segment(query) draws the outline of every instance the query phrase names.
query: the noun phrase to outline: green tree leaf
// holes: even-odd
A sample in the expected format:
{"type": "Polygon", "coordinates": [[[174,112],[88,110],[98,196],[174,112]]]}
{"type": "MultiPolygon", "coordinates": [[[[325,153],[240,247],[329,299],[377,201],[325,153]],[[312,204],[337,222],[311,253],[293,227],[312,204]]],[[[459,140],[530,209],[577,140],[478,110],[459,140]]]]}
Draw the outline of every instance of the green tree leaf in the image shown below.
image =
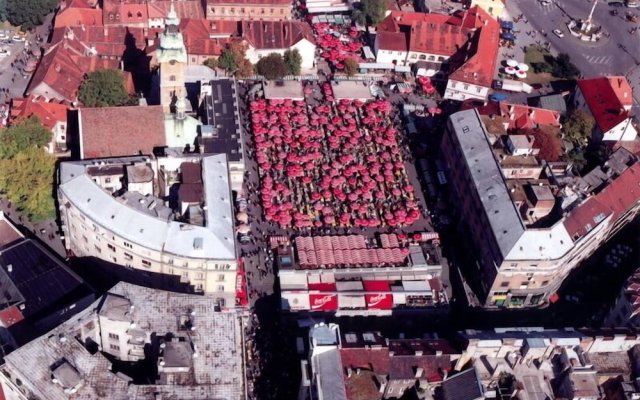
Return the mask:
{"type": "Polygon", "coordinates": [[[52,140],[52,132],[41,125],[39,120],[36,116],[32,116],[21,120],[16,124],[8,128],[0,129],[0,159],[6,159],[13,158],[18,153],[32,147],[36,147],[43,148],[52,140]]]}
{"type": "Polygon", "coordinates": [[[55,9],[58,4],[58,0],[6,0],[6,10],[7,18],[13,25],[20,26],[26,30],[42,24],[44,17],[55,9]]]}
{"type": "Polygon", "coordinates": [[[289,50],[285,51],[283,58],[288,71],[288,75],[300,75],[301,69],[302,57],[297,49],[292,49],[294,50],[289,50]]]}
{"type": "Polygon", "coordinates": [[[125,82],[123,73],[119,70],[111,69],[104,69],[89,73],[81,85],[79,92],[79,98],[83,105],[90,107],[96,107],[119,106],[131,104],[131,99],[125,87],[125,82]]]}
{"type": "Polygon", "coordinates": [[[276,53],[271,53],[266,56],[262,58],[257,62],[256,66],[256,70],[258,74],[263,76],[269,80],[279,79],[283,77],[287,74],[288,70],[283,59],[281,55],[276,53]]]}

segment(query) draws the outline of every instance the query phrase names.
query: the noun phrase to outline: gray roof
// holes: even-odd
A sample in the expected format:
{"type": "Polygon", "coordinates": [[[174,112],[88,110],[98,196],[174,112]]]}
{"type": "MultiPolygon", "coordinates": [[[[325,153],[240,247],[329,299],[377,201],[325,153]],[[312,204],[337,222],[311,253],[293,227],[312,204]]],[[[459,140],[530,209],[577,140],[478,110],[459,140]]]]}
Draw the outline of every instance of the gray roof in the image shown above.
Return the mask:
{"type": "Polygon", "coordinates": [[[460,111],[450,116],[449,120],[458,141],[473,183],[476,188],[486,215],[503,258],[508,254],[525,231],[525,227],[511,199],[499,165],[495,157],[487,137],[487,131],[476,109],[460,111]]]}
{"type": "Polygon", "coordinates": [[[560,94],[551,94],[553,95],[540,96],[538,100],[538,106],[545,109],[557,111],[563,114],[566,113],[566,103],[564,97],[560,94]]]}
{"type": "Polygon", "coordinates": [[[340,351],[336,348],[335,348],[316,354],[313,361],[316,372],[317,370],[318,387],[322,394],[319,398],[323,400],[347,400],[340,351]]]}
{"type": "Polygon", "coordinates": [[[192,384],[182,386],[176,385],[137,385],[111,372],[111,362],[100,353],[91,354],[75,336],[80,327],[95,318],[96,311],[102,313],[105,306],[104,298],[99,299],[75,317],[10,354],[5,359],[5,367],[12,376],[21,380],[23,387],[34,393],[37,398],[44,400],[69,400],[69,395],[64,393],[62,387],[51,380],[52,366],[63,366],[61,373],[73,383],[76,379],[76,372],[85,382],[71,398],[77,400],[116,399],[140,400],[155,399],[154,393],[162,393],[167,398],[175,398],[187,400],[234,400],[243,398],[242,327],[239,314],[234,311],[214,312],[212,306],[214,299],[210,297],[175,293],[152,289],[121,282],[112,288],[106,296],[115,299],[127,298],[135,308],[129,310],[127,317],[138,326],[159,336],[169,333],[181,335],[179,324],[181,315],[192,315],[196,332],[187,336],[199,354],[191,359],[193,379],[192,384]]]}
{"type": "MultiPolygon", "coordinates": [[[[185,257],[226,260],[232,260],[236,258],[230,187],[226,155],[218,154],[202,157],[203,174],[207,219],[205,227],[201,227],[164,219],[150,215],[121,202],[95,184],[85,172],[87,166],[92,165],[93,161],[65,162],[61,164],[59,189],[72,204],[76,207],[88,218],[104,228],[114,232],[128,241],[154,250],[185,257]]],[[[108,159],[110,163],[128,163],[145,160],[145,157],[127,157],[116,159],[108,159]]]]}
{"type": "Polygon", "coordinates": [[[443,396],[444,400],[478,400],[484,398],[484,391],[477,372],[475,368],[473,367],[453,376],[442,382],[443,396]]]}

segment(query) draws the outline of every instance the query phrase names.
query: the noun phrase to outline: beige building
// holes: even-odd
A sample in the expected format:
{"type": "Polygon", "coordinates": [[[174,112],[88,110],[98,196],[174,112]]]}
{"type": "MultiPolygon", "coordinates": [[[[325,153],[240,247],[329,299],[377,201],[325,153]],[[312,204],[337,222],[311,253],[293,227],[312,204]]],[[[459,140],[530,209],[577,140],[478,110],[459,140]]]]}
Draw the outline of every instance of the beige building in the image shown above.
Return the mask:
{"type": "Polygon", "coordinates": [[[210,20],[254,20],[277,21],[292,20],[292,15],[293,3],[289,0],[206,0],[206,18],[210,20]]]}
{"type": "Polygon", "coordinates": [[[467,0],[467,3],[470,8],[476,6],[481,8],[494,18],[497,19],[502,18],[505,7],[504,0],[467,0]]]}
{"type": "Polygon", "coordinates": [[[161,291],[121,282],[76,316],[4,357],[0,386],[7,400],[126,399],[132,400],[163,399],[197,400],[204,399],[244,399],[243,337],[241,316],[234,311],[214,309],[215,299],[207,296],[189,295],[161,291]],[[136,372],[147,375],[144,384],[126,374],[133,362],[145,360],[136,366],[136,372]],[[117,370],[112,363],[113,359],[120,361],[117,370]]]}
{"type": "Polygon", "coordinates": [[[235,302],[237,260],[227,158],[224,154],[208,155],[170,156],[154,159],[140,156],[111,159],[65,162],[61,164],[58,191],[60,210],[67,249],[76,257],[93,257],[140,272],[141,276],[165,277],[171,285],[189,285],[194,292],[215,293],[226,306],[233,306],[235,302]]]}
{"type": "MultiPolygon", "coordinates": [[[[547,180],[535,179],[508,179],[494,153],[486,128],[477,111],[473,109],[451,115],[442,146],[443,155],[448,165],[450,185],[461,214],[461,222],[472,243],[470,251],[477,256],[477,270],[468,272],[476,278],[476,290],[482,303],[489,307],[528,307],[542,305],[551,300],[567,275],[602,244],[638,215],[640,211],[640,164],[634,155],[622,149],[613,154],[604,167],[564,184],[547,170],[547,180]]],[[[528,151],[523,151],[522,157],[528,157],[528,151]]]]}

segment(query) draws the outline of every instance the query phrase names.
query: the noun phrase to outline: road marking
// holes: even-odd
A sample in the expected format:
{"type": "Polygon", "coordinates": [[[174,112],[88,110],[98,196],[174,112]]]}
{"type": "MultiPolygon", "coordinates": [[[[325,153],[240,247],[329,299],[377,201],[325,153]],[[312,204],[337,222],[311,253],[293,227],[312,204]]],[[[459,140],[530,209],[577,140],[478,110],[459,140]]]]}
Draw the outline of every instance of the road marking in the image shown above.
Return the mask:
{"type": "Polygon", "coordinates": [[[542,3],[538,2],[538,7],[542,10],[543,14],[547,14],[551,12],[553,9],[554,8],[554,4],[550,4],[544,5],[542,3]]]}
{"type": "Polygon", "coordinates": [[[583,54],[583,57],[591,64],[608,64],[612,61],[612,56],[596,56],[583,54]]]}

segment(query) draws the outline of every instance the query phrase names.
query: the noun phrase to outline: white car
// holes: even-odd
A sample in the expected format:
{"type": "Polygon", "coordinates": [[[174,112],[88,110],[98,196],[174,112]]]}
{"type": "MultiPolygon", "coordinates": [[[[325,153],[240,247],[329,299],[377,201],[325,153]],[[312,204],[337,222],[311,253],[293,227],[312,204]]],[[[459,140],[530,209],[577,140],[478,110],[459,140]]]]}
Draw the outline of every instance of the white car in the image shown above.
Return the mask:
{"type": "Polygon", "coordinates": [[[564,37],[564,33],[559,29],[555,29],[554,31],[553,29],[553,32],[557,37],[562,38],[564,37]]]}
{"type": "Polygon", "coordinates": [[[25,37],[18,35],[14,35],[12,38],[13,41],[17,42],[21,42],[25,41],[25,37]]]}
{"type": "Polygon", "coordinates": [[[540,0],[540,4],[544,6],[551,5],[552,3],[552,1],[550,0],[540,0]]]}
{"type": "Polygon", "coordinates": [[[0,40],[4,39],[8,39],[9,38],[8,34],[4,31],[0,31],[0,40]]]}
{"type": "Polygon", "coordinates": [[[0,58],[2,58],[7,57],[11,55],[11,52],[8,50],[4,49],[0,49],[0,58]]]}

